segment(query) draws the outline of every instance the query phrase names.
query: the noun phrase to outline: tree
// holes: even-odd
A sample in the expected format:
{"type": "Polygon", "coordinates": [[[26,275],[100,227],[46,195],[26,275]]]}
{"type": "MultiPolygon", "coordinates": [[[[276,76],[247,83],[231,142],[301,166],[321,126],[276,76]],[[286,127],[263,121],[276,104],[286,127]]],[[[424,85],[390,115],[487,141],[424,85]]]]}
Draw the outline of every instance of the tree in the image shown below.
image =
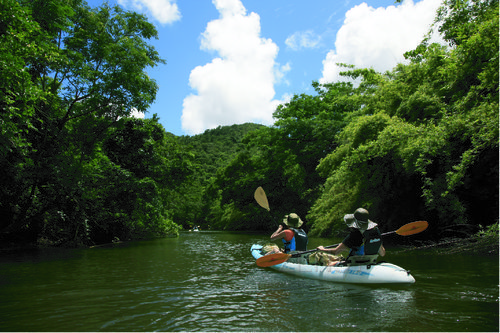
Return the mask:
{"type": "MultiPolygon", "coordinates": [[[[401,218],[417,216],[434,220],[434,229],[444,231],[457,224],[494,224],[498,218],[498,1],[445,1],[438,18],[442,35],[453,47],[449,48],[425,42],[405,55],[412,61],[406,65],[400,64],[391,72],[379,75],[363,109],[364,115],[355,115],[339,136],[340,146],[320,163],[317,170],[328,178],[322,195],[312,208],[308,218],[314,221],[313,234],[328,235],[343,229],[342,215],[361,206],[368,208],[374,220],[384,221],[388,229],[397,228],[401,218]]],[[[366,76],[361,83],[366,85],[366,76]]]]}
{"type": "Polygon", "coordinates": [[[115,126],[134,109],[145,110],[154,100],[158,86],[145,72],[145,68],[164,62],[146,40],[157,37],[157,32],[144,16],[106,5],[92,9],[82,0],[35,0],[22,3],[12,0],[4,0],[2,4],[0,31],[2,40],[1,47],[2,82],[0,86],[3,128],[0,165],[8,170],[5,186],[1,193],[2,233],[28,232],[35,238],[51,224],[63,225],[73,237],[88,218],[84,216],[81,198],[85,190],[82,186],[88,166],[99,153],[100,143],[108,134],[108,128],[115,126]]]}
{"type": "Polygon", "coordinates": [[[227,126],[210,129],[201,134],[190,137],[184,136],[179,138],[179,143],[184,144],[194,157],[193,166],[197,171],[189,181],[182,185],[174,199],[176,208],[175,213],[176,220],[182,221],[183,225],[188,228],[194,225],[200,225],[204,228],[208,228],[208,224],[212,228],[219,228],[220,214],[218,218],[209,218],[213,206],[220,202],[218,195],[218,189],[214,191],[213,182],[220,169],[226,167],[240,151],[244,149],[243,139],[246,134],[253,131],[265,127],[262,125],[247,123],[246,124],[227,126]]]}
{"type": "Polygon", "coordinates": [[[304,217],[312,203],[316,200],[323,180],[315,170],[318,162],[337,146],[336,135],[342,129],[351,113],[359,111],[363,101],[354,93],[356,89],[350,83],[341,83],[322,85],[314,82],[315,96],[303,94],[294,96],[291,101],[278,107],[274,114],[276,121],[273,127],[265,127],[248,133],[243,142],[246,146],[225,168],[218,173],[210,193],[218,199],[217,206],[212,206],[211,223],[219,221],[226,229],[239,229],[244,228],[263,229],[274,227],[269,217],[260,210],[256,212],[253,193],[258,186],[263,186],[269,194],[268,198],[273,204],[273,214],[280,215],[294,212],[304,217]],[[227,222],[226,217],[232,219],[227,222]]]}

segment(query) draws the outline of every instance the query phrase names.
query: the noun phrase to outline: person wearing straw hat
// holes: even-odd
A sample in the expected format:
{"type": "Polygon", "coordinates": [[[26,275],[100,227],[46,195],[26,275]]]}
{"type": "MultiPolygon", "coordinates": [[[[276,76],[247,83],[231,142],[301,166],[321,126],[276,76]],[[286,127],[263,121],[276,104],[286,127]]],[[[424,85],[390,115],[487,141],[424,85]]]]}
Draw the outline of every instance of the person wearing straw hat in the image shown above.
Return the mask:
{"type": "MultiPolygon", "coordinates": [[[[377,224],[369,219],[369,212],[363,208],[359,208],[352,214],[348,214],[344,216],[344,220],[350,231],[349,235],[335,248],[328,249],[322,246],[317,247],[318,251],[328,252],[336,255],[346,250],[350,250],[348,258],[350,257],[363,256],[371,256],[371,262],[379,255],[384,256],[386,252],[381,240],[381,234],[377,224]]],[[[331,264],[335,265],[339,263],[338,262],[331,264]]]]}
{"type": "Polygon", "coordinates": [[[292,251],[303,251],[307,250],[308,237],[304,230],[300,229],[303,223],[303,222],[297,214],[293,213],[285,216],[282,224],[280,224],[278,228],[270,237],[272,241],[282,239],[284,246],[284,252],[288,253],[292,251]]]}

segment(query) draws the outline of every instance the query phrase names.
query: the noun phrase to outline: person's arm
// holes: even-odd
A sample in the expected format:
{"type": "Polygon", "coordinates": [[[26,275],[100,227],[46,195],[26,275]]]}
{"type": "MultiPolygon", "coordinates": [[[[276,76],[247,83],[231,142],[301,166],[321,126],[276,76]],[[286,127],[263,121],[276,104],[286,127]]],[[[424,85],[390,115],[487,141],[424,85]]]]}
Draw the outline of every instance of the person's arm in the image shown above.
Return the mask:
{"type": "Polygon", "coordinates": [[[280,224],[278,228],[271,236],[271,241],[273,241],[284,238],[286,235],[286,234],[283,230],[283,226],[281,225],[280,224]]]}
{"type": "Polygon", "coordinates": [[[383,245],[381,245],[378,252],[380,256],[385,256],[386,252],[386,251],[383,245]]]}
{"type": "Polygon", "coordinates": [[[335,255],[336,255],[344,251],[349,249],[345,244],[341,243],[336,247],[334,248],[328,248],[328,249],[322,246],[318,246],[317,249],[324,252],[329,252],[334,254],[335,255]]]}

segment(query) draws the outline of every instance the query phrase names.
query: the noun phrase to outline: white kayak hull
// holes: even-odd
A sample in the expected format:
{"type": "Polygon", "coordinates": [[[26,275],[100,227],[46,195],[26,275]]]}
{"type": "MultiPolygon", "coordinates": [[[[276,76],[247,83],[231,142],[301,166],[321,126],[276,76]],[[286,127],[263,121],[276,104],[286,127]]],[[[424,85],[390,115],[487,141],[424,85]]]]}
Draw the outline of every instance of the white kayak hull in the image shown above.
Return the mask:
{"type": "MultiPolygon", "coordinates": [[[[415,283],[414,277],[406,270],[396,265],[388,263],[379,263],[370,265],[350,266],[328,266],[310,265],[285,262],[277,265],[270,266],[270,268],[283,272],[302,277],[327,281],[341,283],[366,284],[410,284],[415,283]]],[[[255,259],[262,257],[261,248],[263,246],[254,244],[251,248],[251,253],[255,259]]]]}

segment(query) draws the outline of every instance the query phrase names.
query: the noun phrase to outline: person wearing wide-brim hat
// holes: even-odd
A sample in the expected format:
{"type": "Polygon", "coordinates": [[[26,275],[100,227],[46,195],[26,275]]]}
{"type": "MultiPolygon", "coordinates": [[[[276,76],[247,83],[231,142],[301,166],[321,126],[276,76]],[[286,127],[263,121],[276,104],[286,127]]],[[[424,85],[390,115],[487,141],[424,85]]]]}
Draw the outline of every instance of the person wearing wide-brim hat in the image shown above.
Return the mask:
{"type": "Polygon", "coordinates": [[[366,209],[362,208],[358,208],[353,214],[348,214],[344,216],[344,220],[346,224],[349,228],[359,229],[362,233],[367,230],[373,228],[377,226],[377,224],[369,219],[369,213],[366,209]]]}
{"type": "Polygon", "coordinates": [[[284,244],[284,249],[285,253],[293,251],[306,251],[307,249],[308,237],[304,230],[299,228],[303,225],[303,221],[300,218],[295,212],[290,214],[286,215],[276,231],[270,237],[272,241],[281,239],[284,244]]]}
{"type": "Polygon", "coordinates": [[[317,249],[321,251],[333,253],[335,255],[339,254],[344,251],[350,250],[349,257],[354,256],[359,256],[363,255],[372,256],[379,255],[384,256],[386,252],[381,240],[381,234],[377,224],[369,219],[369,212],[363,208],[359,208],[352,214],[348,214],[344,216],[344,220],[350,231],[349,235],[335,248],[328,249],[322,246],[318,246],[317,249]]]}

